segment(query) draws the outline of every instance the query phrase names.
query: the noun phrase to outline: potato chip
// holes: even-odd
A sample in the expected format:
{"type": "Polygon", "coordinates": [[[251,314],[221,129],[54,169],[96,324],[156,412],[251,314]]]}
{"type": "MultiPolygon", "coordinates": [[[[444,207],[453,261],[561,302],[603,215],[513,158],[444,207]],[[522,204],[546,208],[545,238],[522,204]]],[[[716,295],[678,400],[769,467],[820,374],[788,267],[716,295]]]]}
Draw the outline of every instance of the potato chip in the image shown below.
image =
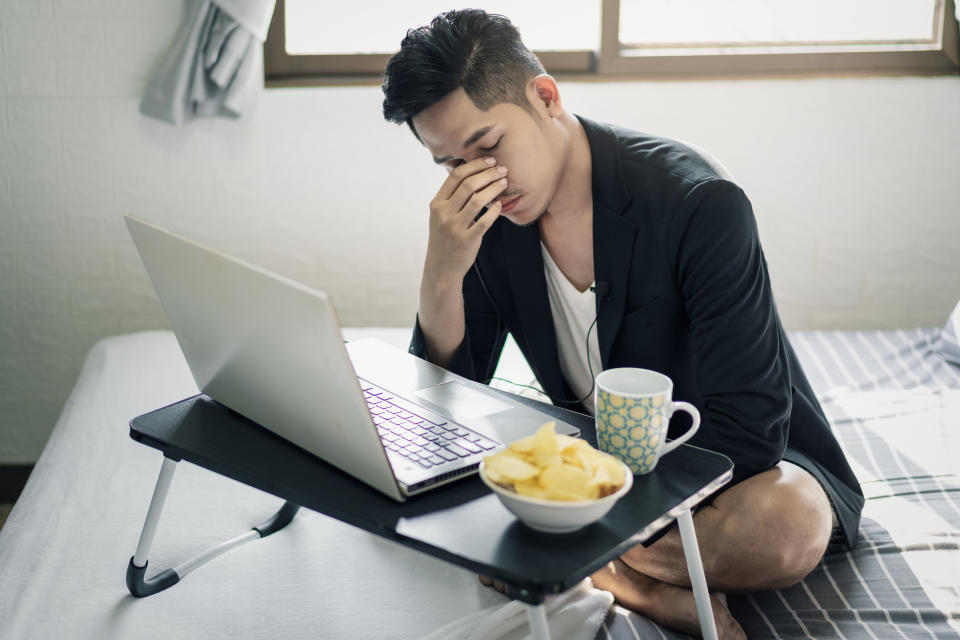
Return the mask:
{"type": "Polygon", "coordinates": [[[602,465],[597,465],[596,467],[592,467],[592,472],[590,475],[589,485],[594,485],[600,488],[602,494],[604,486],[609,486],[614,484],[611,479],[608,470],[602,465]]]}
{"type": "Polygon", "coordinates": [[[533,437],[533,446],[532,455],[534,464],[541,468],[545,468],[562,462],[554,428],[555,422],[548,422],[541,426],[537,431],[533,437]]]}
{"type": "Polygon", "coordinates": [[[608,455],[604,455],[598,458],[599,462],[606,470],[610,477],[612,483],[619,487],[625,482],[625,472],[623,464],[618,460],[608,455]]]}
{"type": "Polygon", "coordinates": [[[591,449],[590,445],[584,440],[580,438],[576,438],[562,434],[556,434],[555,436],[558,448],[561,452],[565,452],[573,448],[585,447],[591,449]]]}
{"type": "Polygon", "coordinates": [[[588,487],[590,476],[580,467],[565,463],[548,466],[539,474],[539,483],[542,488],[549,493],[555,490],[578,496],[580,500],[597,498],[598,492],[596,487],[588,487]]]}
{"type": "Polygon", "coordinates": [[[494,482],[511,484],[536,477],[539,472],[537,467],[511,455],[508,450],[489,457],[485,460],[485,471],[494,482]]]}
{"type": "Polygon", "coordinates": [[[514,491],[518,494],[541,499],[548,499],[544,490],[540,486],[536,479],[532,479],[520,482],[517,482],[514,486],[514,491]]]}
{"type": "Polygon", "coordinates": [[[565,463],[577,465],[582,467],[580,455],[577,449],[572,447],[569,447],[561,452],[561,460],[565,463]]]}
{"type": "Polygon", "coordinates": [[[528,436],[514,442],[509,445],[509,450],[521,453],[528,453],[532,452],[534,445],[534,436],[528,436]]]}
{"type": "Polygon", "coordinates": [[[544,497],[549,500],[564,501],[580,501],[590,499],[583,495],[555,488],[552,488],[544,490],[544,497]]]}
{"type": "MultiPolygon", "coordinates": [[[[589,477],[596,477],[597,469],[603,469],[602,465],[588,452],[578,448],[573,450],[574,456],[574,463],[584,470],[589,477]]],[[[604,475],[609,479],[609,474],[604,475]]]]}
{"type": "Polygon", "coordinates": [[[494,455],[512,458],[526,463],[530,463],[530,458],[529,454],[522,453],[514,451],[510,449],[505,449],[494,455]]]}
{"type": "Polygon", "coordinates": [[[615,458],[590,446],[585,440],[555,433],[555,422],[548,422],[541,426],[535,434],[513,442],[507,448],[485,459],[484,472],[488,479],[520,495],[548,500],[567,501],[592,500],[612,494],[622,487],[626,479],[623,464],[615,458]]]}

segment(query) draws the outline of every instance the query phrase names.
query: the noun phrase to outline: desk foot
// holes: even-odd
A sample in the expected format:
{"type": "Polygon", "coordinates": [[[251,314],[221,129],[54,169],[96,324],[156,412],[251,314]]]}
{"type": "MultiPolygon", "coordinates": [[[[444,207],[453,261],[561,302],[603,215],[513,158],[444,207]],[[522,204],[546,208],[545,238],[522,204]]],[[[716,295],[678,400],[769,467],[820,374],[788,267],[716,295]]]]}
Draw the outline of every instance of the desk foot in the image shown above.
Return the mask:
{"type": "Polygon", "coordinates": [[[297,513],[299,506],[288,501],[266,522],[237,537],[210,548],[174,568],[162,570],[151,578],[146,578],[147,557],[151,547],[176,466],[178,461],[165,457],[157,481],[137,548],[136,552],[129,562],[126,575],[126,582],[130,593],[136,597],[144,597],[155,594],[172,586],[194,569],[233,548],[251,540],[268,536],[285,527],[297,513]]]}
{"type": "Polygon", "coordinates": [[[531,640],[550,640],[550,634],[545,609],[543,604],[534,605],[530,604],[526,604],[528,619],[531,631],[531,640]]]}
{"type": "Polygon", "coordinates": [[[686,561],[700,621],[702,637],[706,640],[718,640],[717,632],[701,557],[691,514],[688,508],[677,518],[686,561]]]}

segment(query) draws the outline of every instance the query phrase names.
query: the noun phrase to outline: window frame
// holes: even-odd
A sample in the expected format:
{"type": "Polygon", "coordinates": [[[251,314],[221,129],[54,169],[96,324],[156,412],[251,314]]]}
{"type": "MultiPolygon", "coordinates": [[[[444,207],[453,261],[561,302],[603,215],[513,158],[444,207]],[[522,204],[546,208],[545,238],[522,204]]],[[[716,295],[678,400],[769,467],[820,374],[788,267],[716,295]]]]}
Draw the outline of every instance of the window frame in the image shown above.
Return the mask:
{"type": "MultiPolygon", "coordinates": [[[[535,52],[552,75],[590,81],[704,78],[863,75],[915,75],[956,74],[960,68],[960,31],[954,11],[955,0],[938,0],[934,13],[933,37],[927,41],[907,43],[878,42],[824,43],[795,43],[788,45],[761,45],[739,46],[717,43],[685,47],[632,47],[619,42],[620,0],[601,0],[601,40],[599,51],[584,50],[535,52]]],[[[266,87],[380,84],[390,54],[349,54],[293,55],[287,53],[284,45],[285,1],[277,0],[264,49],[266,87]]]]}

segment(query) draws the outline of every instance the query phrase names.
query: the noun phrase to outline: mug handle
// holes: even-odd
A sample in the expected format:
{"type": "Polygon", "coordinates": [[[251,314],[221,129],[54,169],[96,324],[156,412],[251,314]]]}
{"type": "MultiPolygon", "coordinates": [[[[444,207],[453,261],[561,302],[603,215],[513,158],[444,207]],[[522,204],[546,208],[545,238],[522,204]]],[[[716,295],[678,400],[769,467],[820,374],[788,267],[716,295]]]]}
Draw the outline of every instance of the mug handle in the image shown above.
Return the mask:
{"type": "Polygon", "coordinates": [[[691,438],[696,432],[700,426],[701,418],[698,409],[691,404],[686,402],[671,402],[670,410],[668,418],[674,414],[678,410],[687,412],[692,417],[692,425],[683,435],[669,442],[664,442],[660,454],[661,457],[671,451],[691,438]]]}

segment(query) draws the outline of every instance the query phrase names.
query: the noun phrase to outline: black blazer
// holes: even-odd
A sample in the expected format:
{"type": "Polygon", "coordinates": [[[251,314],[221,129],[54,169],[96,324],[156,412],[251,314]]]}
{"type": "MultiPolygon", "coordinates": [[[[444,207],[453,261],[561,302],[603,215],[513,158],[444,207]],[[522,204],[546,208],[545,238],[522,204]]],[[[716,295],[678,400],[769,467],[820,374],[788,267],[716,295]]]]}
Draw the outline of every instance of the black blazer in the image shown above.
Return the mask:
{"type": "MultiPolygon", "coordinates": [[[[744,192],[693,149],[679,143],[580,118],[589,140],[592,157],[594,272],[597,285],[597,333],[603,369],[628,366],[658,370],[674,380],[674,399],[692,402],[702,413],[702,426],[689,443],[726,454],[735,462],[734,483],[771,467],[785,458],[815,474],[830,496],[849,546],[854,546],[863,502],[862,491],[814,395],[779,320],[751,205],[744,192]]],[[[501,217],[486,234],[474,266],[466,275],[463,286],[467,333],[447,368],[473,380],[490,382],[508,332],[512,334],[545,392],[560,406],[584,412],[561,373],[542,260],[538,226],[519,227],[501,217]]],[[[416,323],[410,352],[429,360],[422,331],[416,323]]],[[[671,436],[686,426],[671,423],[671,436]]]]}

